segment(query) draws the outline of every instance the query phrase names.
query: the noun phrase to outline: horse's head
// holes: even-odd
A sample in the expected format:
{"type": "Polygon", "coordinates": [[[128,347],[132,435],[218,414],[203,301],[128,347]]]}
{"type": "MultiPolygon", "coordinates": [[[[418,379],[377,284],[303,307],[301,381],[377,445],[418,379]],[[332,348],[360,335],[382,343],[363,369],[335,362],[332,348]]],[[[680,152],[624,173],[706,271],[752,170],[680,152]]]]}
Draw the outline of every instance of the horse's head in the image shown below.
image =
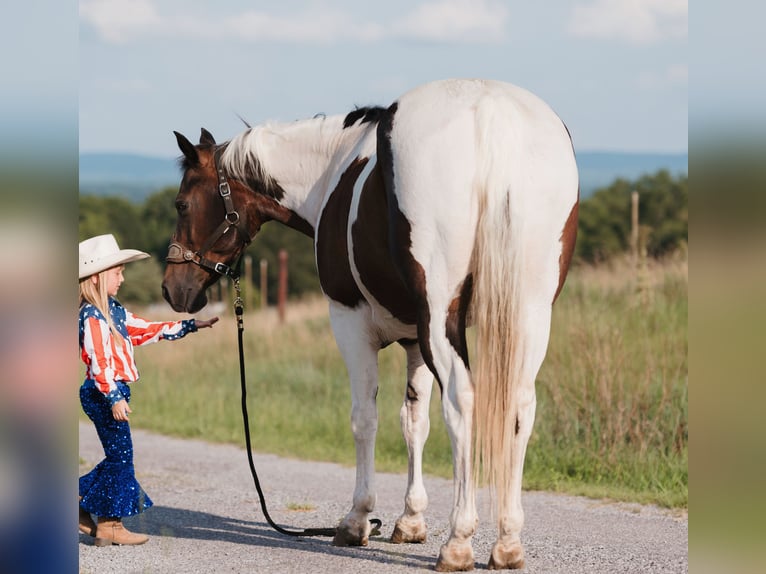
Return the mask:
{"type": "Polygon", "coordinates": [[[206,289],[212,285],[223,275],[229,275],[236,262],[260,227],[262,220],[251,190],[237,179],[227,179],[219,165],[219,156],[225,146],[217,145],[212,135],[203,128],[199,144],[195,146],[183,135],[175,132],[179,147],[183,153],[182,164],[183,176],[175,204],[178,216],[176,228],[170,244],[162,288],[163,295],[175,311],[195,313],[207,304],[206,289]]]}

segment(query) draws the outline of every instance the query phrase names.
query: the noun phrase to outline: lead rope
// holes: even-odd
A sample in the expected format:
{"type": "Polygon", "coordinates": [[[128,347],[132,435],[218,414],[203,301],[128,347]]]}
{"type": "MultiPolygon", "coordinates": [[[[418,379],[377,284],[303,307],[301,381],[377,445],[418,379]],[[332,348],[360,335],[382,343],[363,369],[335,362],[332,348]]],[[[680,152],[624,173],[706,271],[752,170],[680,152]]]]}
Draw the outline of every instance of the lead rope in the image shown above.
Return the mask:
{"type": "MultiPolygon", "coordinates": [[[[307,537],[318,536],[335,537],[337,528],[308,528],[298,531],[285,529],[274,522],[268,512],[264,496],[253,460],[250,435],[249,422],[246,400],[247,395],[243,346],[243,333],[244,329],[243,320],[244,305],[242,301],[238,274],[233,279],[236,296],[234,303],[235,316],[237,321],[241,390],[241,403],[248,460],[255,487],[258,494],[262,511],[269,525],[275,530],[281,534],[298,537],[307,537]]],[[[370,535],[380,534],[381,520],[372,518],[369,522],[373,525],[370,535]]]]}

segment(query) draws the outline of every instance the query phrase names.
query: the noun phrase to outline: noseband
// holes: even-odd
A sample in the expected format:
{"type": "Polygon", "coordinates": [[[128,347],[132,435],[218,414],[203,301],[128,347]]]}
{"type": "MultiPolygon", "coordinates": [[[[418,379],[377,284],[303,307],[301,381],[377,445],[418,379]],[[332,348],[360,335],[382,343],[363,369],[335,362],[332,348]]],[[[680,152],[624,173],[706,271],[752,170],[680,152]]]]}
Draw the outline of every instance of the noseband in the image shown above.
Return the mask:
{"type": "Polygon", "coordinates": [[[218,191],[223,201],[226,212],[225,218],[199,250],[195,252],[176,241],[170,241],[166,261],[172,263],[186,263],[190,262],[210,271],[232,278],[238,278],[238,271],[221,262],[216,262],[206,258],[205,255],[220,238],[234,227],[243,244],[243,251],[251,243],[251,238],[244,223],[235,209],[232,201],[230,186],[222,169],[218,167],[218,154],[215,158],[215,166],[218,177],[218,191]]]}

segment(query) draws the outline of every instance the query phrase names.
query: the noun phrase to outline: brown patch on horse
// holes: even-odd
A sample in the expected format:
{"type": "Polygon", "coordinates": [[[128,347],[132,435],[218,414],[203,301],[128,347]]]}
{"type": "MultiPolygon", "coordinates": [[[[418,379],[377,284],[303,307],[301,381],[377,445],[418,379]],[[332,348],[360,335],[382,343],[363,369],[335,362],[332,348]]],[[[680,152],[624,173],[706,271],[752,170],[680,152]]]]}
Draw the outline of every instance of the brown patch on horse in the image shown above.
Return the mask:
{"type": "Polygon", "coordinates": [[[443,386],[435,368],[432,351],[429,344],[430,334],[430,311],[426,296],[426,282],[424,268],[412,257],[411,225],[400,209],[395,192],[393,160],[390,137],[395,115],[398,108],[398,102],[394,102],[379,119],[377,135],[377,146],[380,169],[385,189],[388,209],[388,231],[390,254],[394,265],[400,274],[415,305],[418,331],[418,340],[422,356],[426,364],[434,375],[442,392],[443,386]]]}
{"type": "Polygon", "coordinates": [[[413,298],[393,262],[389,244],[388,203],[380,166],[377,163],[364,183],[359,202],[357,217],[351,228],[353,258],[359,273],[361,282],[375,299],[402,323],[415,324],[417,319],[416,310],[413,298]]]}
{"type": "MultiPolygon", "coordinates": [[[[269,196],[256,193],[252,195],[249,208],[254,210],[254,217],[258,222],[258,229],[251,229],[251,236],[254,236],[260,228],[260,224],[273,220],[278,221],[312,238],[314,237],[314,229],[310,223],[292,211],[279,204],[278,201],[269,196]]],[[[250,219],[250,212],[248,212],[248,219],[250,219]]]]}
{"type": "Polygon", "coordinates": [[[316,256],[318,273],[323,291],[330,298],[346,306],[353,308],[362,301],[363,297],[353,277],[350,266],[347,236],[348,221],[354,186],[369,158],[358,158],[353,161],[342,175],[336,187],[332,192],[320,216],[316,237],[316,256]]]}
{"type": "Polygon", "coordinates": [[[573,206],[562,231],[561,237],[562,249],[559,261],[559,267],[560,269],[558,286],[552,302],[555,302],[564,284],[571,262],[573,255],[577,233],[579,204],[579,189],[578,191],[578,199],[573,206]]]}
{"type": "Polygon", "coordinates": [[[467,316],[473,292],[473,276],[469,273],[462,283],[459,291],[459,295],[452,300],[448,309],[446,324],[446,334],[450,343],[458,354],[465,365],[466,369],[470,369],[466,335],[467,316]]]}

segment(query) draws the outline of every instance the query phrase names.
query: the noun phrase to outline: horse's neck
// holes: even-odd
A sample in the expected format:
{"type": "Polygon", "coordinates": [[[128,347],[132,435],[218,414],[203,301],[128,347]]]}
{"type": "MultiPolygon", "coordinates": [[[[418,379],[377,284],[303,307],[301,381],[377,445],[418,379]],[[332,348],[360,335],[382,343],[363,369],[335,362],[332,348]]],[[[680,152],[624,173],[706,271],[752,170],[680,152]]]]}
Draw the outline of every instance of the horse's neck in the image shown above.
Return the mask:
{"type": "Polygon", "coordinates": [[[343,165],[354,152],[363,134],[358,127],[343,129],[343,116],[324,117],[284,124],[270,125],[257,127],[237,145],[247,145],[258,159],[265,174],[274,179],[286,193],[280,202],[283,206],[295,212],[316,228],[320,210],[330,184],[338,169],[345,169],[343,165]]]}

